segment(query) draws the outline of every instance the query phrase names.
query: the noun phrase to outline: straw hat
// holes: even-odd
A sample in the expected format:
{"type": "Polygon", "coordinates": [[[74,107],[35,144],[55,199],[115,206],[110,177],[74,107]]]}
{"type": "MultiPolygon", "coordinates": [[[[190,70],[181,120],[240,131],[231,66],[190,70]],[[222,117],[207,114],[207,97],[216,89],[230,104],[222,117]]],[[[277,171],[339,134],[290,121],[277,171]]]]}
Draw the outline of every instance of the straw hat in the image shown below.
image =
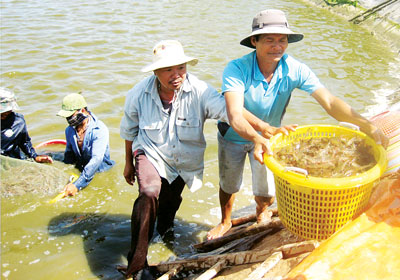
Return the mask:
{"type": "Polygon", "coordinates": [[[16,98],[13,92],[5,88],[0,88],[0,103],[1,113],[3,113],[9,111],[13,111],[18,110],[20,109],[16,101],[16,98]]]}
{"type": "Polygon", "coordinates": [[[147,72],[156,70],[162,68],[178,65],[185,63],[190,63],[188,64],[194,65],[198,63],[198,59],[190,57],[185,55],[182,45],[178,41],[172,40],[165,40],[156,44],[153,50],[153,62],[140,70],[143,72],[147,72]]]}
{"type": "Polygon", "coordinates": [[[296,33],[289,29],[289,25],[284,12],[280,10],[274,9],[268,9],[255,14],[257,15],[253,18],[252,29],[252,33],[242,40],[240,44],[251,48],[255,48],[251,43],[250,38],[255,35],[264,34],[288,34],[288,42],[291,43],[299,41],[303,39],[304,35],[300,33],[296,33]]]}

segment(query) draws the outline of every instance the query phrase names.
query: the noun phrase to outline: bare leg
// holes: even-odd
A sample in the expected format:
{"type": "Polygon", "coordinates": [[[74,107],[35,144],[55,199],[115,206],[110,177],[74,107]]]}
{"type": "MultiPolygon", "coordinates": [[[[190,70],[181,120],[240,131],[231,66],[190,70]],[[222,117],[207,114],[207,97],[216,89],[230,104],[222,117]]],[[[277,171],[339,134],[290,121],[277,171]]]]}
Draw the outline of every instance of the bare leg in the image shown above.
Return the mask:
{"type": "Polygon", "coordinates": [[[274,201],[274,197],[272,196],[265,197],[259,196],[255,196],[256,208],[257,223],[269,222],[267,221],[271,220],[272,214],[272,212],[268,210],[268,206],[272,205],[272,204],[274,201]]]}
{"type": "Polygon", "coordinates": [[[229,194],[225,192],[220,188],[219,191],[219,196],[221,211],[222,216],[221,221],[218,225],[209,231],[207,235],[207,240],[218,238],[222,236],[232,227],[231,220],[231,216],[235,195],[233,194],[229,194]]]}

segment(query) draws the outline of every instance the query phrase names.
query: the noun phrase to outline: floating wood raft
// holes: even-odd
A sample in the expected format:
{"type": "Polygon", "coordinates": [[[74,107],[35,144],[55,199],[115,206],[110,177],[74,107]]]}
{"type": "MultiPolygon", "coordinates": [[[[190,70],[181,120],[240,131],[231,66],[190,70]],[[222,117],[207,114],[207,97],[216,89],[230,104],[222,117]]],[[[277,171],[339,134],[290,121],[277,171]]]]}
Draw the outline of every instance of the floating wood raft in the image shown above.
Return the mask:
{"type": "Polygon", "coordinates": [[[224,268],[240,265],[261,263],[245,280],[253,280],[260,279],[277,264],[283,259],[289,259],[314,250],[320,244],[316,241],[303,241],[290,244],[285,244],[277,248],[273,248],[262,250],[251,250],[259,241],[267,236],[278,232],[283,229],[282,223],[277,215],[277,209],[273,209],[273,217],[269,222],[261,224],[255,223],[256,217],[252,215],[232,220],[233,228],[222,237],[197,244],[193,246],[199,253],[185,259],[181,259],[150,265],[153,270],[156,270],[162,274],[157,280],[182,279],[178,277],[179,273],[186,272],[198,273],[189,279],[204,280],[208,280],[213,278],[219,274],[224,268]]]}

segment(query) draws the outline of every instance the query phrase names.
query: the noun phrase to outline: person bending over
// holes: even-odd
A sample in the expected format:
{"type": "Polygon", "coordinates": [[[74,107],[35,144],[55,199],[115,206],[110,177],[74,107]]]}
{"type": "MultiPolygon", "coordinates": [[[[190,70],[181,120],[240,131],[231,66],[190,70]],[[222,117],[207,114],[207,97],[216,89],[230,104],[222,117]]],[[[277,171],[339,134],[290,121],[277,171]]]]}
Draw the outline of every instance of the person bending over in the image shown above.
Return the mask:
{"type": "Polygon", "coordinates": [[[110,158],[109,141],[109,132],[107,126],[92,113],[88,110],[86,101],[81,94],[71,93],[63,98],[62,108],[56,115],[66,118],[69,125],[65,130],[65,135],[67,144],[64,154],[64,163],[70,164],[74,164],[81,173],[78,179],[74,182],[68,183],[64,188],[64,192],[66,196],[73,196],[88,185],[94,177],[96,172],[103,172],[108,170],[116,163],[110,158]]]}
{"type": "Polygon", "coordinates": [[[27,126],[23,115],[14,111],[19,110],[14,93],[8,89],[0,88],[1,118],[1,155],[2,155],[18,159],[23,159],[30,158],[39,163],[52,163],[53,161],[51,157],[46,155],[38,155],[35,150],[31,142],[31,139],[28,133],[27,126]]]}

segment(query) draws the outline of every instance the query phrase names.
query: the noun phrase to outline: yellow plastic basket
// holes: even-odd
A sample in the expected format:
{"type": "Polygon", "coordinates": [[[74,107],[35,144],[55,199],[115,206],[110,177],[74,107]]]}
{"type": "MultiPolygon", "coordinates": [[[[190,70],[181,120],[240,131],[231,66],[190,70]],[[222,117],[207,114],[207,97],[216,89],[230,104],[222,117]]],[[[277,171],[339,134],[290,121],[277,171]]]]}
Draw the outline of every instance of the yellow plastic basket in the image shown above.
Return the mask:
{"type": "Polygon", "coordinates": [[[288,136],[280,134],[274,136],[270,140],[272,150],[286,146],[300,139],[331,137],[346,137],[351,138],[357,135],[366,141],[367,145],[371,146],[377,164],[369,170],[358,175],[340,178],[326,178],[314,177],[288,169],[276,161],[273,156],[265,156],[264,160],[269,169],[274,173],[274,177],[279,216],[283,224],[293,233],[306,239],[325,240],[354,217],[362,213],[369,199],[374,182],[382,175],[386,168],[387,163],[386,152],[381,145],[377,145],[375,141],[362,132],[346,127],[331,125],[308,125],[298,127],[295,132],[291,132],[288,136]]]}

